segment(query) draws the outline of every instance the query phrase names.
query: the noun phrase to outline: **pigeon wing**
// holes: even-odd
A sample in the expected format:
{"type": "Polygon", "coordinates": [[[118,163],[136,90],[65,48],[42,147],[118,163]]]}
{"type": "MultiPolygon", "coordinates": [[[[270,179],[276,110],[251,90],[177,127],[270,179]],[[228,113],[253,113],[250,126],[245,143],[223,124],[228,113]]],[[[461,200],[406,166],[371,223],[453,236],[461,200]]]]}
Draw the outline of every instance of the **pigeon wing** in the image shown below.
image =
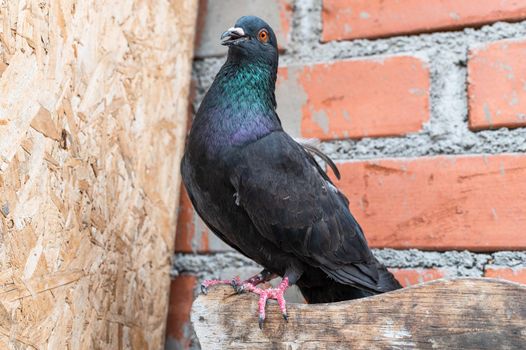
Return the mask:
{"type": "Polygon", "coordinates": [[[382,291],[382,287],[379,283],[378,263],[371,253],[361,228],[348,209],[348,200],[330,181],[305,149],[284,132],[277,131],[238,150],[236,165],[232,167],[231,181],[239,196],[240,203],[262,236],[271,241],[281,249],[294,255],[307,264],[318,267],[334,279],[341,283],[355,285],[367,290],[382,291]]]}

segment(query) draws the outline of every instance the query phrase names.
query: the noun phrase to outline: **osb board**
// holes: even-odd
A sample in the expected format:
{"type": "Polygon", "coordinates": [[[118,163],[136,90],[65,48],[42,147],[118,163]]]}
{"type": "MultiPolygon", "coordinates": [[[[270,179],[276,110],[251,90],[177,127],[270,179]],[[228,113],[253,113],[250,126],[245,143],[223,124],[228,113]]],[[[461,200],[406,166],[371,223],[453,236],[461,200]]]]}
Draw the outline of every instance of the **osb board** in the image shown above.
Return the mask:
{"type": "Polygon", "coordinates": [[[363,299],[327,304],[289,304],[287,308],[288,322],[284,321],[274,300],[267,304],[267,317],[262,331],[257,326],[257,298],[254,294],[234,295],[231,287],[211,288],[206,296],[202,295],[193,303],[192,322],[203,350],[218,349],[385,349],[489,349],[523,349],[526,342],[526,286],[506,281],[486,278],[463,278],[454,280],[439,280],[363,299]]]}
{"type": "Polygon", "coordinates": [[[78,0],[0,0],[0,349],[161,349],[163,343],[169,285],[169,264],[172,249],[179,184],[178,165],[183,147],[196,10],[196,0],[78,0]]]}

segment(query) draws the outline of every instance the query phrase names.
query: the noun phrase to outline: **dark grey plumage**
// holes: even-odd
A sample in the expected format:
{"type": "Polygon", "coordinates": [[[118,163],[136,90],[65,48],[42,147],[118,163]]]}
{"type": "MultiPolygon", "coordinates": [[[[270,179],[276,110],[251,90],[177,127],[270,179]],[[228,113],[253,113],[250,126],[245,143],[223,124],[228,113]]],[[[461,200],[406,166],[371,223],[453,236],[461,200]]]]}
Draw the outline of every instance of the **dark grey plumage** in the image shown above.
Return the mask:
{"type": "Polygon", "coordinates": [[[348,200],[334,185],[309,152],[317,152],[308,146],[304,148],[283,131],[280,121],[275,111],[276,105],[274,93],[278,62],[278,54],[276,38],[271,28],[259,18],[249,16],[240,18],[234,27],[242,29],[230,34],[225,44],[230,45],[227,61],[221,69],[199,108],[191,129],[181,167],[184,185],[197,212],[216,235],[232,247],[276,274],[288,277],[291,283],[296,283],[309,302],[329,302],[356,298],[397,289],[400,285],[393,276],[371,253],[361,228],[348,209],[348,200]],[[262,29],[267,33],[266,42],[260,38],[262,29]]]}

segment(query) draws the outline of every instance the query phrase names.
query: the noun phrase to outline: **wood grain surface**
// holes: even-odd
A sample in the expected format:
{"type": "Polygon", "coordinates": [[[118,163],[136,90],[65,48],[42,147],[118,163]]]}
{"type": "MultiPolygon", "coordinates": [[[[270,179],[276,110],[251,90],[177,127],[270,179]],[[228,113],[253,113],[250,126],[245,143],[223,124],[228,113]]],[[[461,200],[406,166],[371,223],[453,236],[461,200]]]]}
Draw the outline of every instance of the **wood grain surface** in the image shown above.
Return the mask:
{"type": "Polygon", "coordinates": [[[212,288],[207,295],[200,295],[194,303],[191,318],[203,350],[214,349],[524,349],[526,342],[526,286],[500,280],[485,278],[462,278],[453,280],[439,280],[364,299],[337,303],[309,305],[305,304],[288,304],[289,320],[287,324],[282,318],[275,301],[270,301],[267,306],[267,319],[262,332],[257,325],[257,296],[248,294],[235,296],[229,287],[212,288]]]}

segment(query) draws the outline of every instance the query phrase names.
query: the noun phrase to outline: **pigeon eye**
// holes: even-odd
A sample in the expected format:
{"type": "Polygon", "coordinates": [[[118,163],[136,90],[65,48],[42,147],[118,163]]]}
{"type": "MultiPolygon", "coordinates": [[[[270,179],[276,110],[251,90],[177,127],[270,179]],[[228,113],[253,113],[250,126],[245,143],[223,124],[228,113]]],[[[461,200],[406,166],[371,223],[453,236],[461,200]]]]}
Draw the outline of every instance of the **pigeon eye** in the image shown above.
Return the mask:
{"type": "Polygon", "coordinates": [[[263,29],[259,31],[258,35],[259,41],[264,42],[262,43],[267,43],[269,38],[269,34],[268,34],[267,30],[263,29]]]}

